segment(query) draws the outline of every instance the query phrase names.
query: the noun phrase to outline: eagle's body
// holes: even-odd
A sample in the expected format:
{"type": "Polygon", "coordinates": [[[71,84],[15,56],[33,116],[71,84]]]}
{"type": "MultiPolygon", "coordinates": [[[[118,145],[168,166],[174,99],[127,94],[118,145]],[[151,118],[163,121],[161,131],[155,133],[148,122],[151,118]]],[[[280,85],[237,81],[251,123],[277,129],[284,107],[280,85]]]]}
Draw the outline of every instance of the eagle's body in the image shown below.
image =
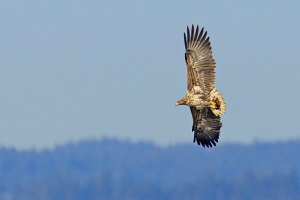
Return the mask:
{"type": "Polygon", "coordinates": [[[220,121],[220,115],[224,114],[226,109],[226,105],[221,94],[219,92],[215,87],[215,74],[214,70],[215,66],[215,62],[212,56],[211,45],[210,47],[209,37],[206,38],[207,31],[204,33],[203,27],[199,34],[199,29],[198,25],[195,32],[192,24],[191,34],[189,28],[187,28],[187,34],[184,34],[185,48],[186,49],[185,56],[187,71],[188,86],[186,95],[180,100],[176,102],[176,105],[186,105],[190,107],[193,119],[192,131],[194,132],[194,143],[196,140],[199,145],[210,147],[218,142],[220,130],[222,124],[220,121]]]}

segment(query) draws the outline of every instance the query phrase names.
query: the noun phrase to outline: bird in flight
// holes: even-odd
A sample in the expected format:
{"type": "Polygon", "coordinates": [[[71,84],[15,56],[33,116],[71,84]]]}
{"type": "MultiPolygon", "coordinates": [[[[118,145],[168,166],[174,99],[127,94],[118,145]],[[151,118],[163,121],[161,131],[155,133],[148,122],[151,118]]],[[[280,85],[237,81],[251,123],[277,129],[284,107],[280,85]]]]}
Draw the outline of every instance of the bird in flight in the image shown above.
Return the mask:
{"type": "Polygon", "coordinates": [[[212,145],[216,146],[216,142],[218,142],[220,131],[222,124],[220,121],[220,115],[224,114],[226,109],[226,105],[222,96],[215,86],[215,73],[214,69],[216,66],[215,61],[212,57],[212,49],[210,45],[209,38],[206,31],[204,33],[204,27],[199,31],[199,27],[197,26],[195,31],[193,24],[190,30],[187,26],[187,33],[184,33],[185,54],[185,58],[187,70],[187,90],[186,94],[182,99],[177,101],[175,105],[186,105],[190,107],[193,120],[192,130],[194,133],[194,142],[205,147],[212,147],[212,145]]]}

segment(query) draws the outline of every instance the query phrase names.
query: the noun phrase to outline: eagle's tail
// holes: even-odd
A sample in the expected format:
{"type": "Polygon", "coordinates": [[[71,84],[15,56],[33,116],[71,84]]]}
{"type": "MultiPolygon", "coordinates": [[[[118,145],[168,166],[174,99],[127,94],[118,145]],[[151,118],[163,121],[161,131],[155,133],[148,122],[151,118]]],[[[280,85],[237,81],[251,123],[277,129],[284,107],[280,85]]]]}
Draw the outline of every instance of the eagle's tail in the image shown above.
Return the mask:
{"type": "Polygon", "coordinates": [[[212,108],[213,113],[217,116],[219,116],[225,113],[226,111],[226,105],[222,96],[218,90],[214,87],[210,93],[209,94],[211,98],[211,101],[215,103],[216,104],[216,108],[212,108]]]}

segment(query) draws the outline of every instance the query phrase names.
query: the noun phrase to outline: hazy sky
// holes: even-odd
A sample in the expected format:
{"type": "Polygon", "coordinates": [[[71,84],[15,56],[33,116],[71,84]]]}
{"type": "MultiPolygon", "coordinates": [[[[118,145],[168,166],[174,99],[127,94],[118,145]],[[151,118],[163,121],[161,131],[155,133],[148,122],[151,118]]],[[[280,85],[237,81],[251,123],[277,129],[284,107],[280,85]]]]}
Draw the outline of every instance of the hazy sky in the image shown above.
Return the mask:
{"type": "Polygon", "coordinates": [[[137,1],[0,1],[0,10],[0,145],[21,148],[35,147],[42,148],[83,139],[110,137],[138,141],[152,141],[160,145],[183,143],[192,143],[193,137],[191,130],[192,119],[189,108],[184,106],[174,107],[175,102],[183,97],[186,91],[186,74],[183,35],[187,25],[198,24],[205,27],[210,37],[214,57],[217,63],[216,74],[216,85],[223,95],[227,104],[227,112],[222,118],[223,125],[219,144],[231,142],[276,141],[300,138],[299,78],[300,74],[299,54],[300,50],[300,1],[137,1]]]}

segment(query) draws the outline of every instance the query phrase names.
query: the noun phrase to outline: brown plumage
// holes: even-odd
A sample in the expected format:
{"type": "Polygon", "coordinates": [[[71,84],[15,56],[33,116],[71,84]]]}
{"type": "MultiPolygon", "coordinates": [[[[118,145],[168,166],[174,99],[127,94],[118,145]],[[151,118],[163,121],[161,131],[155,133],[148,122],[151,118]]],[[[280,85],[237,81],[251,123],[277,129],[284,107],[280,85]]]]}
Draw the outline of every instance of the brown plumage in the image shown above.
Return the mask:
{"type": "Polygon", "coordinates": [[[226,105],[222,96],[215,87],[215,62],[212,56],[212,52],[208,36],[206,31],[205,33],[203,27],[199,33],[199,26],[194,31],[194,25],[191,26],[191,32],[187,26],[187,34],[184,33],[185,53],[185,57],[187,69],[187,93],[182,99],[176,102],[176,105],[186,105],[190,107],[193,119],[192,131],[194,132],[194,142],[205,147],[210,147],[215,146],[219,138],[220,129],[223,125],[220,121],[220,115],[224,114],[226,109],[226,105]]]}

